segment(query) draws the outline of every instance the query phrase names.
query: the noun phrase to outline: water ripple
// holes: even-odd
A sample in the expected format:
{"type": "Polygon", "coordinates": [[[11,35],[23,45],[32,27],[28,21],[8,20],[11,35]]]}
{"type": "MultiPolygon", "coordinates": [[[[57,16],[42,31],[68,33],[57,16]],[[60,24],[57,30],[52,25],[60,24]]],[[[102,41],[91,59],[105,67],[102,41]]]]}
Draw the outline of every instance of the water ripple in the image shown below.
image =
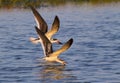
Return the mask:
{"type": "MultiPolygon", "coordinates": [[[[120,41],[120,13],[119,6],[109,6],[109,5],[101,7],[93,7],[87,5],[83,6],[67,6],[64,8],[48,8],[38,9],[38,10],[43,16],[48,24],[49,25],[51,25],[51,19],[53,19],[56,14],[60,17],[60,21],[61,23],[59,32],[53,37],[58,38],[64,43],[68,40],[68,39],[73,38],[74,40],[73,44],[69,50],[61,54],[60,57],[68,63],[66,66],[61,66],[60,64],[54,63],[48,63],[43,61],[39,61],[40,58],[43,57],[43,51],[40,44],[35,45],[33,44],[29,41],[29,37],[34,36],[32,37],[37,37],[34,27],[35,24],[33,16],[30,10],[29,9],[23,10],[14,9],[10,11],[2,11],[0,15],[0,22],[1,20],[0,27],[0,83],[46,83],[50,82],[55,83],[119,83],[120,81],[120,46],[119,47],[120,41]]],[[[54,50],[61,47],[61,45],[54,45],[54,50]]]]}

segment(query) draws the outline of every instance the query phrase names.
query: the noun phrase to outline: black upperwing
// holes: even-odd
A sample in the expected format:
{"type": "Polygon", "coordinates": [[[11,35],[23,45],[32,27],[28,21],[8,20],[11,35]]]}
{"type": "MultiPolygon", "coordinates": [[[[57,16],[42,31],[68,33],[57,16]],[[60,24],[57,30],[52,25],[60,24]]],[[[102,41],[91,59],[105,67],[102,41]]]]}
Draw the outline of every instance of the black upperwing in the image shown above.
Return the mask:
{"type": "Polygon", "coordinates": [[[37,27],[43,32],[46,33],[48,29],[48,25],[47,24],[40,14],[39,13],[34,7],[30,6],[31,9],[34,15],[36,23],[37,23],[37,27]]]}
{"type": "Polygon", "coordinates": [[[40,37],[40,38],[42,42],[41,43],[43,47],[44,53],[45,51],[45,56],[49,57],[49,54],[53,52],[52,45],[48,38],[47,38],[43,32],[36,27],[35,26],[36,31],[40,37]]]}

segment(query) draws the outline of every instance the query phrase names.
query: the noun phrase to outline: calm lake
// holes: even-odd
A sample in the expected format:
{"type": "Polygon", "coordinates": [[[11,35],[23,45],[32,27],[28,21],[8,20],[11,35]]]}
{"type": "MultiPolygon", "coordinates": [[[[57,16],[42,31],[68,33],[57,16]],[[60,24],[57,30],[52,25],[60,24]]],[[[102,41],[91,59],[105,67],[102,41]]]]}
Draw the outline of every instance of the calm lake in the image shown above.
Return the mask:
{"type": "MultiPolygon", "coordinates": [[[[58,38],[64,43],[71,38],[75,39],[74,40],[73,44],[70,49],[60,55],[59,57],[66,61],[68,65],[63,66],[58,63],[49,63],[40,59],[43,57],[43,51],[40,44],[32,44],[29,40],[30,37],[37,37],[34,27],[36,23],[34,19],[33,14],[30,9],[15,8],[11,9],[3,9],[5,8],[0,9],[0,83],[120,83],[120,3],[112,3],[108,4],[99,5],[81,4],[68,4],[60,6],[52,7],[41,7],[37,9],[43,17],[48,24],[49,28],[50,28],[54,19],[57,14],[60,20],[60,28],[57,34],[54,35],[54,38],[58,38]]],[[[54,50],[59,49],[62,45],[53,44],[54,50]]]]}

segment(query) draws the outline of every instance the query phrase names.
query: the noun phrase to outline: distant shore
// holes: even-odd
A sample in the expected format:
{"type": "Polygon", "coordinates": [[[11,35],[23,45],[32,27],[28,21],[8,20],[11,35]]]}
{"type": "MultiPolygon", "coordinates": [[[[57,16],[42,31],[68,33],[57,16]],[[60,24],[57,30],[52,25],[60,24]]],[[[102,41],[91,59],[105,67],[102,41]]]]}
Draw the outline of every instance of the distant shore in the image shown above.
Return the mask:
{"type": "Polygon", "coordinates": [[[53,6],[57,6],[64,5],[68,3],[75,4],[79,5],[87,3],[93,5],[98,5],[105,4],[116,3],[120,2],[120,0],[0,0],[0,8],[28,8],[29,5],[33,5],[35,7],[39,7],[43,6],[44,7],[53,6]]]}

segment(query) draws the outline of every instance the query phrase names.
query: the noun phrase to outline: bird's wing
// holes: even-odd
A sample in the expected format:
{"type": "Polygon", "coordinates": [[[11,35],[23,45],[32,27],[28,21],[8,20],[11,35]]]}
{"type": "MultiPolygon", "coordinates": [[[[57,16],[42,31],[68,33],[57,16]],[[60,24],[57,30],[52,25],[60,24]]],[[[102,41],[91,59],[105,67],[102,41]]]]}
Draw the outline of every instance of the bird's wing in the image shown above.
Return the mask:
{"type": "Polygon", "coordinates": [[[36,31],[39,35],[41,39],[41,42],[44,53],[45,56],[49,57],[49,54],[53,52],[52,47],[52,45],[48,38],[47,38],[43,32],[36,27],[35,26],[36,31]]]}
{"type": "Polygon", "coordinates": [[[30,6],[31,9],[34,15],[35,20],[37,24],[37,26],[42,32],[46,33],[48,29],[48,25],[47,24],[40,14],[39,13],[34,7],[30,6]]]}
{"type": "Polygon", "coordinates": [[[58,32],[60,24],[60,22],[58,16],[55,16],[55,18],[52,25],[51,30],[50,30],[45,34],[49,40],[50,40],[53,35],[58,32]]]}
{"type": "Polygon", "coordinates": [[[49,55],[49,56],[54,57],[58,57],[58,56],[69,48],[70,48],[71,44],[72,46],[73,40],[72,38],[70,39],[59,49],[49,55]]]}

